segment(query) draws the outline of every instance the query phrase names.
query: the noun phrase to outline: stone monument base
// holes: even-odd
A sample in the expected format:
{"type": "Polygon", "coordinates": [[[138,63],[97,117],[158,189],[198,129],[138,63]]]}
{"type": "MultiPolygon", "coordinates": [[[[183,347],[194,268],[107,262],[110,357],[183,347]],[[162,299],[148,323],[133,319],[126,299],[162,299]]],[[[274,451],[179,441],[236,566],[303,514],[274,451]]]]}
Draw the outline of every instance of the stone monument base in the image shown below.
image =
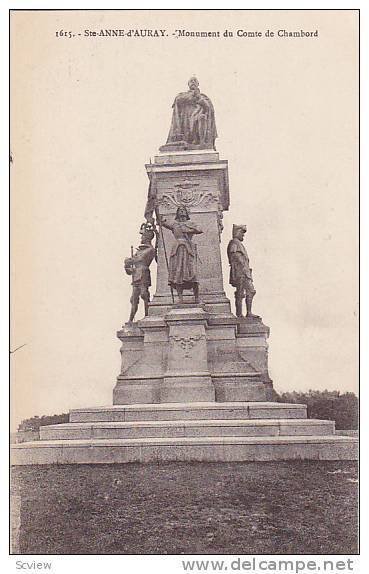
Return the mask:
{"type": "Polygon", "coordinates": [[[215,400],[215,390],[211,378],[208,373],[188,373],[184,376],[173,373],[172,375],[164,377],[160,390],[160,402],[163,403],[177,402],[181,403],[189,401],[194,402],[206,402],[215,400]]]}
{"type": "Polygon", "coordinates": [[[137,323],[127,324],[117,334],[121,341],[122,367],[113,392],[113,404],[163,403],[174,402],[203,402],[264,401],[272,399],[272,383],[268,375],[267,364],[267,338],[270,330],[259,320],[236,319],[229,311],[224,313],[207,313],[206,305],[191,303],[172,305],[164,316],[150,315],[137,323]]]}
{"type": "Polygon", "coordinates": [[[307,419],[305,405],[267,402],[247,402],[225,403],[208,402],[196,403],[185,403],[149,404],[85,408],[70,411],[70,423],[40,427],[40,441],[11,445],[12,465],[46,464],[95,464],[139,462],[198,461],[228,462],[233,461],[320,460],[357,460],[357,438],[336,435],[333,421],[307,419]]]}

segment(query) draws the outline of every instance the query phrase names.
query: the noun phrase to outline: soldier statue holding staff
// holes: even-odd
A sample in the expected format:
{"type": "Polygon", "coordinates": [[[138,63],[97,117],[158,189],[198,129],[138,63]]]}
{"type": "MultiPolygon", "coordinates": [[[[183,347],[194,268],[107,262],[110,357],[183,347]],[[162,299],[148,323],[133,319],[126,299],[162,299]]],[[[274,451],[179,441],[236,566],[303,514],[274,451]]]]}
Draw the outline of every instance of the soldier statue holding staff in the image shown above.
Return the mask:
{"type": "Polygon", "coordinates": [[[261,318],[252,313],[252,302],[256,292],[254,286],[252,276],[252,270],[249,265],[249,260],[247,252],[243,244],[244,236],[247,231],[246,225],[233,225],[232,236],[227,248],[227,253],[230,266],[230,284],[236,288],[235,295],[236,317],[242,317],[242,303],[244,298],[246,302],[247,318],[261,318]]]}
{"type": "Polygon", "coordinates": [[[183,293],[184,289],[188,289],[192,290],[195,298],[195,302],[199,302],[199,284],[197,276],[197,247],[192,240],[192,235],[204,233],[197,225],[190,220],[189,212],[185,206],[179,206],[173,223],[169,223],[166,219],[160,216],[160,224],[164,227],[172,231],[175,241],[170,254],[168,265],[168,284],[176,289],[179,298],[179,302],[183,304],[183,293]]]}
{"type": "Polygon", "coordinates": [[[127,274],[132,276],[132,295],[130,300],[131,306],[131,311],[128,323],[132,323],[138,308],[140,296],[144,303],[145,315],[148,316],[148,304],[150,300],[149,288],[151,285],[150,265],[156,254],[156,252],[151,242],[155,236],[155,228],[149,223],[143,223],[140,229],[141,239],[141,243],[134,254],[131,247],[131,257],[124,259],[124,268],[127,274]]]}

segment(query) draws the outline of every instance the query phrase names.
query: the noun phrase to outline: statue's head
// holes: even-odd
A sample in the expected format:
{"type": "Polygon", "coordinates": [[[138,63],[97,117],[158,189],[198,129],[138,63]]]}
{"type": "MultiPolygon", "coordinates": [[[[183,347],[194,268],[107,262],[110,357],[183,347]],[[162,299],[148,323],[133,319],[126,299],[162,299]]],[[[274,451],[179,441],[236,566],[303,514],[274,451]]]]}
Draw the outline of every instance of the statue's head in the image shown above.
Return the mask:
{"type": "Polygon", "coordinates": [[[188,84],[189,87],[191,91],[191,89],[195,89],[199,87],[199,82],[195,76],[193,76],[189,79],[188,84]]]}
{"type": "Polygon", "coordinates": [[[176,215],[175,216],[175,220],[183,221],[191,219],[190,218],[189,213],[187,208],[184,206],[179,206],[177,209],[176,215]]]}
{"type": "Polygon", "coordinates": [[[233,225],[232,233],[232,237],[235,239],[240,239],[238,240],[243,241],[245,233],[247,232],[247,226],[245,225],[233,225]]]}
{"type": "Polygon", "coordinates": [[[141,244],[148,244],[151,242],[155,235],[154,229],[151,223],[146,222],[142,224],[140,228],[141,240],[141,244]]]}

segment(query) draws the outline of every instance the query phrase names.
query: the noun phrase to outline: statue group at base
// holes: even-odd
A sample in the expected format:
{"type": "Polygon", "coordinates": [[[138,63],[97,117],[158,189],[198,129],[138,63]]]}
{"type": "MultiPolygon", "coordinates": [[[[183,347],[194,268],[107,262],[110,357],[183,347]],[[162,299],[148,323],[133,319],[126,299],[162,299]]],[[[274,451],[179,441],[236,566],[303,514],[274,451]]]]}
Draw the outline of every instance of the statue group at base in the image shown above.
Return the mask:
{"type": "MultiPolygon", "coordinates": [[[[159,225],[168,229],[172,232],[175,240],[171,250],[168,262],[168,285],[177,292],[179,303],[183,303],[183,290],[192,290],[194,295],[195,303],[199,303],[198,256],[197,247],[193,240],[194,235],[202,234],[203,230],[191,220],[189,210],[184,206],[179,206],[173,222],[168,222],[166,218],[159,216],[159,225]]],[[[235,288],[235,301],[236,317],[243,318],[242,310],[244,298],[246,305],[246,317],[250,319],[259,319],[260,317],[252,313],[252,304],[256,291],[253,284],[252,271],[249,264],[249,258],[243,242],[247,229],[246,225],[233,225],[232,236],[227,248],[227,254],[230,267],[229,284],[235,288]]],[[[147,222],[140,227],[141,243],[134,254],[124,260],[124,266],[126,273],[132,277],[131,313],[128,321],[132,323],[137,312],[140,298],[144,301],[145,316],[148,316],[148,306],[150,299],[149,289],[151,282],[150,266],[156,255],[156,250],[151,243],[155,236],[155,226],[147,222]]]]}

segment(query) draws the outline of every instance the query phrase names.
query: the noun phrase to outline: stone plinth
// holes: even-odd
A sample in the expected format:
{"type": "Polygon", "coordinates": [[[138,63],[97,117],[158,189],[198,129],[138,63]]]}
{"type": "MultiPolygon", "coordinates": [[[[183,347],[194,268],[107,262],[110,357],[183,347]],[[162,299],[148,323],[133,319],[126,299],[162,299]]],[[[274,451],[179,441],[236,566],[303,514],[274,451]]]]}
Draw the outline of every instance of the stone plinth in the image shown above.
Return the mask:
{"type": "Polygon", "coordinates": [[[268,349],[267,338],[270,330],[260,320],[256,321],[238,320],[231,314],[214,314],[204,311],[205,305],[191,305],[175,306],[164,316],[150,316],[132,325],[126,325],[117,333],[121,343],[122,366],[113,395],[113,404],[123,404],[212,401],[224,402],[243,401],[262,401],[271,400],[272,384],[268,374],[268,349]]]}
{"type": "Polygon", "coordinates": [[[166,368],[168,341],[168,328],[162,317],[148,317],[132,325],[126,325],[116,334],[122,343],[121,348],[122,361],[120,374],[117,379],[117,383],[113,391],[113,404],[160,403],[160,388],[166,368]]]}
{"type": "Polygon", "coordinates": [[[160,390],[160,402],[207,402],[215,399],[215,391],[208,366],[208,360],[206,330],[208,315],[201,306],[193,307],[182,305],[173,308],[164,318],[169,328],[169,344],[167,360],[167,367],[160,390]]]}
{"type": "Polygon", "coordinates": [[[268,373],[268,348],[267,339],[270,330],[259,320],[257,330],[254,325],[245,325],[242,335],[238,333],[240,321],[233,316],[220,316],[212,315],[209,320],[208,344],[209,352],[209,363],[213,381],[216,391],[216,400],[220,402],[247,401],[264,401],[272,399],[272,382],[268,373]]]}

